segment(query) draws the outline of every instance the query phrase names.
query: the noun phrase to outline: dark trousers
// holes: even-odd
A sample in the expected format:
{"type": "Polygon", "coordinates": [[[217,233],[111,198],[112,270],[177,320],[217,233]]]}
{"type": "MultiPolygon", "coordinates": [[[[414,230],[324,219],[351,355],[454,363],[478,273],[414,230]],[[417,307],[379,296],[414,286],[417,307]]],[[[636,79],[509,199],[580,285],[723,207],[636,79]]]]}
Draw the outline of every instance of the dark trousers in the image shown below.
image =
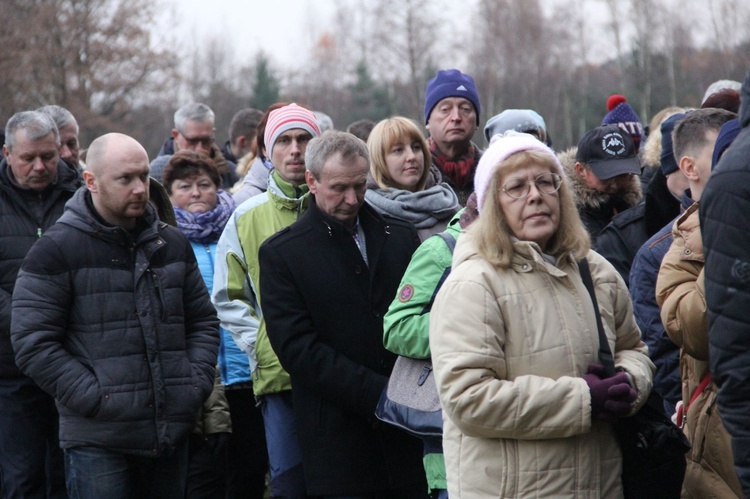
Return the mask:
{"type": "Polygon", "coordinates": [[[256,404],[252,387],[239,389],[225,388],[225,395],[229,404],[232,426],[229,444],[229,455],[228,478],[226,499],[263,499],[266,486],[266,476],[268,472],[269,466],[264,423],[260,408],[256,404]]]}
{"type": "Polygon", "coordinates": [[[230,433],[209,434],[206,438],[193,433],[189,439],[188,462],[188,470],[185,499],[221,499],[226,497],[228,457],[228,445],[230,433]]]}
{"type": "Polygon", "coordinates": [[[58,434],[58,414],[53,398],[41,389],[27,377],[9,379],[0,379],[0,478],[2,485],[3,497],[7,499],[24,498],[66,498],[63,453],[59,447],[58,434]]]}
{"type": "Polygon", "coordinates": [[[171,454],[158,457],[133,456],[95,447],[77,447],[65,450],[65,463],[68,492],[71,499],[184,499],[187,470],[188,446],[186,442],[171,454]]]}

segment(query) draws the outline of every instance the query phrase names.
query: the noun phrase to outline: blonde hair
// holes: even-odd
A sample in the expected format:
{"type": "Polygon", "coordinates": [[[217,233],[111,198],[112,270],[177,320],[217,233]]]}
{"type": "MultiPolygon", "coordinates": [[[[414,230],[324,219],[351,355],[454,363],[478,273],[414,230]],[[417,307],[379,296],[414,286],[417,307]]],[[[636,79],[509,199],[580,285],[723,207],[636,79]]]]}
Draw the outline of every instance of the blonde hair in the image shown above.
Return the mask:
{"type": "Polygon", "coordinates": [[[370,154],[370,175],[382,190],[386,190],[395,187],[393,180],[389,174],[386,162],[386,155],[396,142],[405,136],[420,143],[424,159],[424,168],[419,181],[415,187],[415,191],[420,191],[424,189],[429,176],[432,159],[427,142],[418,126],[413,120],[400,116],[396,116],[381,121],[375,125],[370,134],[367,143],[370,154]]]}
{"type": "MultiPolygon", "coordinates": [[[[531,164],[548,167],[551,172],[560,174],[558,165],[553,156],[538,150],[526,150],[514,154],[505,159],[497,165],[488,185],[481,212],[475,223],[468,229],[477,242],[478,254],[494,265],[501,268],[509,268],[514,254],[513,235],[499,201],[499,193],[502,187],[504,178],[509,174],[531,164]]],[[[558,192],[560,207],[560,220],[557,230],[548,243],[545,252],[557,258],[572,255],[577,259],[583,258],[590,249],[590,238],[579,217],[569,180],[563,175],[563,181],[558,192]]]]}

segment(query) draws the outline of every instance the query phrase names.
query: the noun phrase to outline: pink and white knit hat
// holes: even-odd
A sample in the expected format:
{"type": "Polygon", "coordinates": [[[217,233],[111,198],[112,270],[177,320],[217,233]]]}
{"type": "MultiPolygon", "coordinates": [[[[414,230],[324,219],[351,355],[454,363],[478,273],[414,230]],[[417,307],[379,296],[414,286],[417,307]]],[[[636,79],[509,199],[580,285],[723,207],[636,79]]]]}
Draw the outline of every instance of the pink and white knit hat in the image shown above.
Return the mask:
{"type": "Polygon", "coordinates": [[[481,214],[482,207],[491,178],[495,174],[500,163],[512,155],[527,150],[538,150],[552,157],[560,175],[564,177],[564,171],[555,154],[550,148],[530,134],[509,131],[502,135],[494,135],[489,147],[483,152],[475,173],[474,182],[478,210],[481,214]]]}
{"type": "Polygon", "coordinates": [[[267,153],[270,158],[276,139],[283,133],[292,129],[304,129],[314,137],[318,137],[321,133],[315,114],[311,111],[293,103],[275,110],[270,113],[265,130],[264,139],[267,153]]]}

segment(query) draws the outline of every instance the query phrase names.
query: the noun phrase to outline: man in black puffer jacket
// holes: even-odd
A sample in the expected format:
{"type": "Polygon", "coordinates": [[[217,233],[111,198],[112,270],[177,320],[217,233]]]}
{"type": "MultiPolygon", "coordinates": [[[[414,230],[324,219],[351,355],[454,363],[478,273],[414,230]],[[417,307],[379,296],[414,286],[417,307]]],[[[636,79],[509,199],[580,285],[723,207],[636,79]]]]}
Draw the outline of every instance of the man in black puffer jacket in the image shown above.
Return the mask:
{"type": "Polygon", "coordinates": [[[11,298],[19,269],[30,247],[61,217],[65,204],[81,183],[77,173],[58,157],[59,132],[52,118],[37,112],[22,112],[14,115],[7,124],[7,140],[4,148],[5,158],[0,162],[0,475],[2,482],[0,489],[9,497],[65,497],[64,462],[57,440],[58,416],[53,399],[20,371],[16,365],[10,338],[11,298]]]}
{"type": "Polygon", "coordinates": [[[22,265],[13,296],[11,335],[19,368],[55,397],[60,413],[60,445],[65,451],[68,492],[74,497],[151,497],[183,499],[184,495],[188,435],[194,425],[199,407],[212,391],[219,339],[217,318],[188,240],[179,230],[160,221],[148,202],[149,164],[145,149],[132,138],[119,134],[108,134],[92,142],[88,152],[88,169],[84,174],[86,189],[78,189],[58,223],[35,244],[22,265]]]}
{"type": "Polygon", "coordinates": [[[700,220],[705,258],[705,293],[709,318],[709,359],[713,380],[719,388],[717,401],[723,422],[731,437],[735,466],[745,497],[750,497],[750,398],[750,287],[750,176],[750,71],[741,90],[740,133],[724,154],[713,172],[701,199],[700,220]]]}

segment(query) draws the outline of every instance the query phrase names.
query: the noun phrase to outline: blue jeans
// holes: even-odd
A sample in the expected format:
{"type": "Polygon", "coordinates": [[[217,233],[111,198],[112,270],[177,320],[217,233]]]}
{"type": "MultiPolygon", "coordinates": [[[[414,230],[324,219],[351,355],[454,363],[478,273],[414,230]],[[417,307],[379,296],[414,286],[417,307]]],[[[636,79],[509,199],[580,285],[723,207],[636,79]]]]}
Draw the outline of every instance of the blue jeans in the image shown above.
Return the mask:
{"type": "Polygon", "coordinates": [[[294,414],[291,391],[264,395],[259,398],[265,427],[271,478],[271,498],[299,498],[306,497],[306,488],[302,463],[302,454],[296,426],[296,418],[294,414]]]}
{"type": "Polygon", "coordinates": [[[171,454],[154,458],[124,454],[96,447],[76,447],[65,450],[65,463],[68,493],[71,499],[139,499],[143,498],[164,499],[184,499],[187,474],[187,441],[171,454]]]}
{"type": "Polygon", "coordinates": [[[28,498],[66,498],[63,454],[58,441],[58,414],[53,398],[41,389],[28,377],[0,379],[0,474],[2,497],[12,499],[19,497],[28,498]]]}

